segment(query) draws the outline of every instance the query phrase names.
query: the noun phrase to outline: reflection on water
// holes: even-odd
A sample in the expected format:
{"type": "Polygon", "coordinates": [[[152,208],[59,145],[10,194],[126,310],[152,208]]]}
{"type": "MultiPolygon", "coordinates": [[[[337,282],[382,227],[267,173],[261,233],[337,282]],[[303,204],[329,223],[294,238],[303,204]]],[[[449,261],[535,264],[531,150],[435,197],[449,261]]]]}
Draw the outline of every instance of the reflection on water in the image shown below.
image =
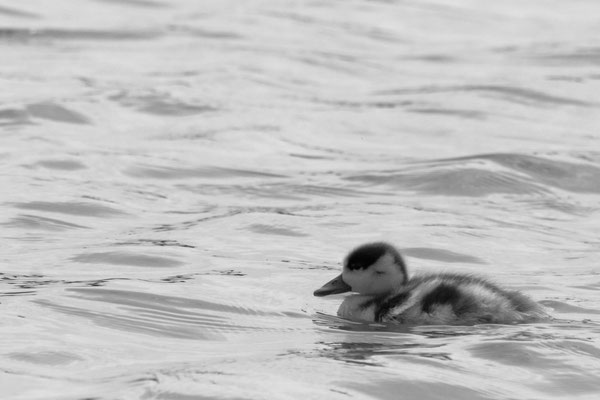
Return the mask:
{"type": "Polygon", "coordinates": [[[600,387],[600,278],[598,274],[600,193],[598,27],[600,6],[593,1],[509,1],[496,4],[374,1],[318,2],[103,0],[16,3],[0,0],[0,66],[1,196],[0,221],[3,238],[0,278],[2,398],[29,399],[275,399],[282,398],[533,399],[596,398],[600,387]],[[546,306],[555,319],[540,324],[425,327],[361,323],[334,317],[340,298],[313,298],[314,286],[337,270],[347,250],[365,241],[389,240],[403,250],[412,271],[476,273],[526,293],[546,306]]]}

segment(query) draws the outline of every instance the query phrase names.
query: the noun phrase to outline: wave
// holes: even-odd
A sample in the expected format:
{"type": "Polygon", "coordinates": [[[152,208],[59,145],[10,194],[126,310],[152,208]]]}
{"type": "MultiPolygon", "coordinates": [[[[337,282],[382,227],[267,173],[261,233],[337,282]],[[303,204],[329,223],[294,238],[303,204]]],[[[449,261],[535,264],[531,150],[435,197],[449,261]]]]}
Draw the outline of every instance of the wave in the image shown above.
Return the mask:
{"type": "Polygon", "coordinates": [[[98,288],[73,288],[66,290],[72,300],[69,305],[61,304],[48,300],[33,300],[37,304],[70,315],[87,319],[96,324],[103,327],[154,336],[196,340],[226,340],[226,334],[261,331],[282,332],[297,330],[292,322],[286,325],[286,319],[307,318],[304,314],[285,312],[263,311],[248,307],[219,303],[203,300],[133,291],[98,288]],[[83,302],[84,306],[76,307],[73,302],[83,302]],[[95,301],[98,305],[94,306],[95,301]]]}
{"type": "Polygon", "coordinates": [[[74,229],[89,229],[89,227],[64,221],[62,220],[26,214],[21,214],[7,222],[2,224],[2,225],[24,229],[28,230],[31,229],[35,229],[51,231],[58,231],[74,229]]]}
{"type": "Polygon", "coordinates": [[[27,105],[22,108],[13,108],[0,110],[0,126],[21,125],[29,125],[34,124],[36,118],[46,120],[62,123],[79,124],[90,124],[90,119],[84,115],[78,112],[69,109],[64,106],[50,102],[41,102],[27,105]]]}
{"type": "Polygon", "coordinates": [[[32,202],[15,203],[14,206],[20,209],[32,210],[64,214],[82,216],[103,218],[127,215],[127,213],[114,208],[102,205],[85,202],[58,202],[36,201],[30,201],[32,202]]]}
{"type": "Polygon", "coordinates": [[[87,253],[78,255],[71,258],[71,260],[82,263],[101,264],[123,265],[141,267],[151,267],[155,268],[183,266],[184,263],[178,260],[162,256],[158,256],[143,254],[137,254],[128,252],[116,251],[112,251],[113,252],[87,253]]]}
{"type": "Polygon", "coordinates": [[[34,41],[45,41],[68,40],[75,41],[79,40],[96,41],[105,41],[142,40],[154,39],[162,36],[163,33],[156,31],[102,30],[72,29],[52,29],[48,28],[44,29],[16,28],[0,28],[0,42],[21,43],[28,43],[34,41]]]}
{"type": "Polygon", "coordinates": [[[487,154],[438,160],[422,163],[418,166],[413,165],[401,170],[382,171],[346,176],[345,180],[361,182],[370,185],[385,185],[404,190],[411,190],[427,194],[474,197],[495,194],[543,194],[555,189],[581,193],[600,193],[600,168],[590,164],[554,160],[542,157],[508,153],[506,154],[487,154]]]}
{"type": "Polygon", "coordinates": [[[517,103],[528,103],[542,106],[546,105],[585,106],[593,106],[598,105],[595,103],[546,93],[542,91],[521,87],[505,85],[491,85],[470,85],[426,86],[414,88],[392,89],[388,89],[376,92],[375,95],[404,95],[429,94],[471,92],[479,94],[490,94],[499,96],[505,100],[517,103]]]}
{"type": "Polygon", "coordinates": [[[205,166],[188,168],[148,165],[139,165],[127,169],[124,173],[130,176],[140,178],[167,179],[173,180],[178,179],[201,178],[219,179],[228,178],[253,178],[257,177],[264,178],[281,178],[285,176],[266,172],[240,169],[215,167],[211,166],[205,166]]]}

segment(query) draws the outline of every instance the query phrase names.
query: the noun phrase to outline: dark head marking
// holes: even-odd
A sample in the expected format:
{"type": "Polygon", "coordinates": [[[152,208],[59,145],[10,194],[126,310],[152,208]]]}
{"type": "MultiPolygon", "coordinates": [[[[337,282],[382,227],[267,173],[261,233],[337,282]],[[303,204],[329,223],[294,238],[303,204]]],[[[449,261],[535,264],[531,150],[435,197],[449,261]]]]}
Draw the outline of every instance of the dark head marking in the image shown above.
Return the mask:
{"type": "Polygon", "coordinates": [[[400,267],[404,275],[407,276],[406,267],[402,257],[398,251],[390,244],[383,242],[378,242],[374,243],[370,243],[359,246],[349,253],[345,261],[345,264],[348,269],[353,270],[365,269],[377,262],[377,260],[386,254],[391,255],[396,265],[400,267]]]}

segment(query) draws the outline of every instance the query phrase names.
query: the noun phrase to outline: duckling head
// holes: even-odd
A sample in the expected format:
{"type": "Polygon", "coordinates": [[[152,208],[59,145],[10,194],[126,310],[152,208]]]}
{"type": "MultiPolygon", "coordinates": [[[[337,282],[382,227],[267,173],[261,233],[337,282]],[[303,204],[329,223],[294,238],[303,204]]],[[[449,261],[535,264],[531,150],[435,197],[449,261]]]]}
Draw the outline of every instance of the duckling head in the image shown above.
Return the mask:
{"type": "Polygon", "coordinates": [[[350,252],[344,261],[342,274],[328,282],[314,292],[314,296],[323,296],[351,291],[364,295],[379,295],[391,292],[395,288],[400,286],[407,282],[408,277],[405,264],[400,254],[392,245],[382,242],[361,245],[350,252]]]}

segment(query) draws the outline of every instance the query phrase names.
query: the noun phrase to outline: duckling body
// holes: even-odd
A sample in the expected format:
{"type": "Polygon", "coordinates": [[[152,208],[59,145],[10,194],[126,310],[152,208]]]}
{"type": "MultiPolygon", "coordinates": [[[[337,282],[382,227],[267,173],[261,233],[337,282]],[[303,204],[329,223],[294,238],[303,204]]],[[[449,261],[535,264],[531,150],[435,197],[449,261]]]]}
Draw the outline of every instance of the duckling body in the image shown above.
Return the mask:
{"type": "Polygon", "coordinates": [[[403,259],[394,247],[386,243],[370,243],[357,248],[350,253],[345,260],[343,273],[316,291],[315,295],[320,296],[351,291],[359,293],[347,297],[339,308],[338,315],[350,319],[377,322],[391,322],[426,325],[451,324],[469,325],[481,323],[492,323],[507,324],[523,322],[531,322],[548,317],[541,306],[521,293],[504,289],[480,277],[450,273],[422,275],[409,279],[403,259]]]}

